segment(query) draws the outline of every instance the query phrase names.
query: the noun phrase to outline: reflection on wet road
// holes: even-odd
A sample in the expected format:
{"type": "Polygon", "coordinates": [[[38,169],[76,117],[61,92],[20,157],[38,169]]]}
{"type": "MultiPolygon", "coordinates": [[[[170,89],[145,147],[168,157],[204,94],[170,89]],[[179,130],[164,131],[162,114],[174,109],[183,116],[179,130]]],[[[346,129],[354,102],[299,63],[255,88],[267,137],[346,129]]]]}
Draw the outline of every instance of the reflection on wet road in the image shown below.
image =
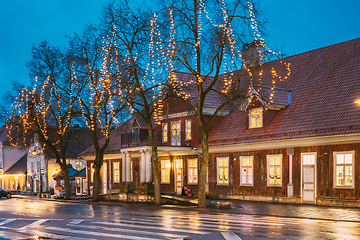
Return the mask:
{"type": "MultiPolygon", "coordinates": [[[[314,219],[306,215],[311,213],[311,207],[301,209],[302,206],[285,206],[290,211],[293,207],[293,211],[304,211],[305,216],[299,215],[284,216],[285,212],[281,214],[270,214],[271,209],[267,212],[263,209],[263,214],[249,210],[251,203],[243,205],[236,210],[225,212],[209,210],[199,210],[188,208],[164,208],[133,205],[129,207],[106,205],[100,205],[31,200],[19,199],[0,200],[0,239],[58,239],[134,239],[138,240],[155,239],[200,239],[213,240],[224,239],[228,240],[243,239],[267,239],[271,238],[278,239],[360,239],[360,219],[357,219],[357,208],[351,216],[351,209],[338,209],[339,212],[349,211],[349,219],[344,216],[340,219],[330,219],[329,211],[337,209],[329,208],[321,215],[323,208],[314,206],[313,213],[314,219]]],[[[253,204],[252,207],[262,208],[277,208],[277,205],[253,204]]]]}

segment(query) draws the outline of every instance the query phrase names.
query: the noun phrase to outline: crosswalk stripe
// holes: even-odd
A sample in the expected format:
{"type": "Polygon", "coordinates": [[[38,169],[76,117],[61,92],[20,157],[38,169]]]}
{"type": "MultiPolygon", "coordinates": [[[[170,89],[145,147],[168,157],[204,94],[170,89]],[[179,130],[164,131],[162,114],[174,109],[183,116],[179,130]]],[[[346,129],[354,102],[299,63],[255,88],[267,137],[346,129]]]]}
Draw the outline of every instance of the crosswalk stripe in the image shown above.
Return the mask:
{"type": "Polygon", "coordinates": [[[225,239],[228,240],[240,240],[242,239],[235,234],[236,233],[230,232],[220,232],[225,239]]]}
{"type": "Polygon", "coordinates": [[[79,219],[78,220],[74,220],[71,222],[69,223],[72,224],[79,224],[85,220],[79,219]]]}
{"type": "MultiPolygon", "coordinates": [[[[208,232],[189,230],[188,227],[185,226],[181,227],[186,229],[179,229],[179,226],[177,225],[167,225],[166,227],[148,226],[137,225],[121,223],[100,222],[93,222],[91,223],[98,224],[104,224],[116,226],[120,226],[136,228],[150,229],[166,231],[173,231],[182,232],[198,234],[206,234],[210,233],[208,232]]],[[[145,224],[141,222],[140,222],[135,222],[138,224],[145,224]]],[[[157,223],[154,223],[150,225],[153,225],[157,223]]],[[[149,224],[150,223],[145,223],[147,224],[149,224]]],[[[132,221],[127,221],[130,222],[132,221]]]]}
{"type": "Polygon", "coordinates": [[[15,219],[7,219],[5,220],[1,222],[0,221],[0,225],[4,225],[11,222],[17,220],[15,219]]]}
{"type": "Polygon", "coordinates": [[[71,233],[87,235],[91,235],[98,236],[116,238],[121,238],[135,240],[161,240],[159,239],[151,238],[139,237],[127,235],[115,234],[110,234],[101,232],[97,232],[78,230],[70,229],[66,228],[56,227],[47,227],[44,229],[71,233]]]}
{"type": "MultiPolygon", "coordinates": [[[[218,224],[225,223],[226,221],[226,226],[232,225],[236,225],[237,226],[240,224],[252,224],[263,225],[278,226],[282,226],[285,224],[275,223],[271,223],[261,222],[242,220],[237,220],[219,219],[200,218],[197,218],[191,217],[188,219],[184,219],[184,217],[175,217],[175,216],[172,218],[176,219],[177,222],[189,222],[189,219],[194,219],[198,221],[200,220],[205,222],[211,220],[215,221],[220,221],[220,223],[219,222],[215,223],[218,224]]],[[[154,217],[152,218],[160,219],[164,219],[164,217],[154,217]]],[[[201,225],[206,227],[206,223],[202,223],[201,225]]],[[[213,223],[208,223],[208,225],[211,224],[213,223]]]]}
{"type": "Polygon", "coordinates": [[[71,226],[85,228],[94,229],[98,229],[110,231],[124,232],[133,233],[143,234],[157,236],[167,237],[176,238],[180,238],[182,239],[189,236],[183,235],[179,235],[167,233],[151,232],[147,231],[135,230],[127,229],[113,228],[97,226],[89,225],[76,225],[68,224],[66,225],[71,226]]]}
{"type": "Polygon", "coordinates": [[[40,231],[34,230],[22,230],[18,232],[29,234],[40,237],[44,237],[56,239],[73,240],[97,240],[95,239],[85,238],[79,237],[69,236],[53,234],[40,231]]]}
{"type": "Polygon", "coordinates": [[[50,219],[41,219],[39,220],[34,222],[21,228],[20,229],[22,230],[32,228],[41,224],[49,220],[50,219]]]}
{"type": "Polygon", "coordinates": [[[22,240],[26,239],[26,238],[15,236],[13,235],[0,233],[0,237],[5,239],[14,240],[22,240]]]}
{"type": "MultiPolygon", "coordinates": [[[[200,220],[207,221],[211,220],[212,221],[230,222],[235,223],[245,223],[252,224],[267,225],[282,226],[286,224],[281,223],[277,223],[273,222],[269,223],[259,219],[260,220],[241,220],[238,218],[228,218],[230,217],[224,218],[224,216],[215,217],[211,215],[204,215],[198,216],[188,215],[178,216],[172,215],[174,216],[168,216],[166,217],[171,217],[179,219],[183,219],[184,218],[200,220]]],[[[154,218],[164,218],[159,216],[158,216],[156,217],[151,217],[154,218]]]]}

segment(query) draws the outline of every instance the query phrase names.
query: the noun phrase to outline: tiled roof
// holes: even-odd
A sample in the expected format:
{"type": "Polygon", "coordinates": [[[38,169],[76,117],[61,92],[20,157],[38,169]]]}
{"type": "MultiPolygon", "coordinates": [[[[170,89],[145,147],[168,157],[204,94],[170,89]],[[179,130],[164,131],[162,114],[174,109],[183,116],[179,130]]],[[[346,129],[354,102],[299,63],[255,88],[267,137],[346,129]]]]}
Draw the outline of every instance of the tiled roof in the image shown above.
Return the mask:
{"type": "MultiPolygon", "coordinates": [[[[194,108],[196,109],[197,108],[198,96],[198,92],[197,85],[193,82],[195,82],[195,78],[192,74],[183,72],[176,71],[172,72],[174,73],[177,79],[181,85],[181,88],[189,95],[194,108]]],[[[221,92],[222,88],[221,81],[222,83],[225,76],[226,75],[221,75],[218,77],[222,80],[216,82],[215,86],[212,88],[216,91],[210,91],[206,96],[204,103],[204,108],[212,109],[216,109],[223,101],[224,103],[224,98],[219,94],[216,92],[221,92]]],[[[203,87],[205,88],[209,86],[211,82],[214,78],[210,75],[204,82],[203,87]]],[[[232,105],[228,105],[223,108],[223,111],[229,111],[232,109],[232,105]]]]}
{"type": "MultiPolygon", "coordinates": [[[[246,122],[246,113],[238,108],[227,116],[209,133],[209,144],[213,146],[278,140],[325,136],[341,134],[360,133],[360,107],[353,102],[360,97],[360,38],[281,59],[285,62],[290,63],[291,75],[287,80],[275,83],[276,88],[291,90],[291,106],[281,109],[272,120],[260,128],[247,129],[246,122]]],[[[284,76],[287,71],[280,65],[280,61],[273,61],[257,67],[255,71],[263,70],[262,81],[263,85],[271,86],[272,77],[268,67],[272,66],[277,70],[278,74],[284,76]]]]}
{"type": "MultiPolygon", "coordinates": [[[[92,132],[90,128],[74,128],[72,132],[70,134],[69,142],[67,146],[65,154],[66,158],[70,158],[75,159],[79,156],[79,154],[88,148],[93,145],[92,134],[92,132]]],[[[45,146],[45,153],[47,157],[51,158],[55,157],[54,156],[52,152],[49,148],[45,146]]],[[[49,129],[48,132],[50,136],[56,135],[56,129],[49,129]]],[[[97,138],[101,138],[104,134],[99,133],[97,138]]]]}
{"type": "Polygon", "coordinates": [[[19,159],[16,163],[3,173],[6,174],[26,174],[27,172],[27,154],[24,155],[24,156],[19,159]]]}

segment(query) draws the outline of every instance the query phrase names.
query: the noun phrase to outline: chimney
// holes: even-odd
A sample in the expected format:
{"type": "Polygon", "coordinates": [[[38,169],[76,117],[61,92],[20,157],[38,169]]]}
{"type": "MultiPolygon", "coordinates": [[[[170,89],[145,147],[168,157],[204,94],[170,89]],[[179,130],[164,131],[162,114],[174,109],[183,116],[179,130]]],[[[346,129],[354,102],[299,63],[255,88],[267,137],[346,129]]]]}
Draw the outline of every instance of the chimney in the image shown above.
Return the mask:
{"type": "Polygon", "coordinates": [[[255,67],[259,65],[259,63],[262,63],[263,56],[261,54],[265,51],[265,47],[266,48],[264,43],[263,40],[254,40],[253,42],[249,43],[245,43],[243,47],[242,54],[243,67],[255,67]]]}

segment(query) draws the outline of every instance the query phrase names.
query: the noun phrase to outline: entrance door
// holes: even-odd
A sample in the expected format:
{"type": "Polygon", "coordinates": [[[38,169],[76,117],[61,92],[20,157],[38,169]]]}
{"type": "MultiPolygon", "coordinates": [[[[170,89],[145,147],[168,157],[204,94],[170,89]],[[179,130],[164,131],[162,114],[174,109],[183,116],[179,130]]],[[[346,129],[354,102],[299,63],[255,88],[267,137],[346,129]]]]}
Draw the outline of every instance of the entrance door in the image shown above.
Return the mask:
{"type": "Polygon", "coordinates": [[[181,144],[180,125],[181,121],[175,121],[177,122],[172,122],[171,125],[172,132],[171,135],[171,145],[174,146],[180,146],[181,144]]]}
{"type": "Polygon", "coordinates": [[[88,190],[87,189],[87,180],[88,179],[84,178],[82,180],[82,194],[87,194],[88,190]]]}
{"type": "Polygon", "coordinates": [[[103,184],[102,191],[103,189],[103,194],[107,194],[107,164],[105,161],[102,167],[103,170],[102,175],[102,180],[103,184]]]}
{"type": "Polygon", "coordinates": [[[314,153],[305,153],[307,154],[302,154],[302,202],[307,203],[313,204],[315,203],[316,193],[316,169],[315,167],[316,163],[315,158],[316,160],[316,154],[314,153]]]}
{"type": "Polygon", "coordinates": [[[178,159],[174,161],[175,167],[174,171],[175,173],[175,190],[177,195],[181,195],[183,186],[183,169],[182,165],[183,160],[182,159],[178,159]]]}
{"type": "Polygon", "coordinates": [[[80,178],[76,178],[76,195],[81,195],[81,179],[80,178]]]}

